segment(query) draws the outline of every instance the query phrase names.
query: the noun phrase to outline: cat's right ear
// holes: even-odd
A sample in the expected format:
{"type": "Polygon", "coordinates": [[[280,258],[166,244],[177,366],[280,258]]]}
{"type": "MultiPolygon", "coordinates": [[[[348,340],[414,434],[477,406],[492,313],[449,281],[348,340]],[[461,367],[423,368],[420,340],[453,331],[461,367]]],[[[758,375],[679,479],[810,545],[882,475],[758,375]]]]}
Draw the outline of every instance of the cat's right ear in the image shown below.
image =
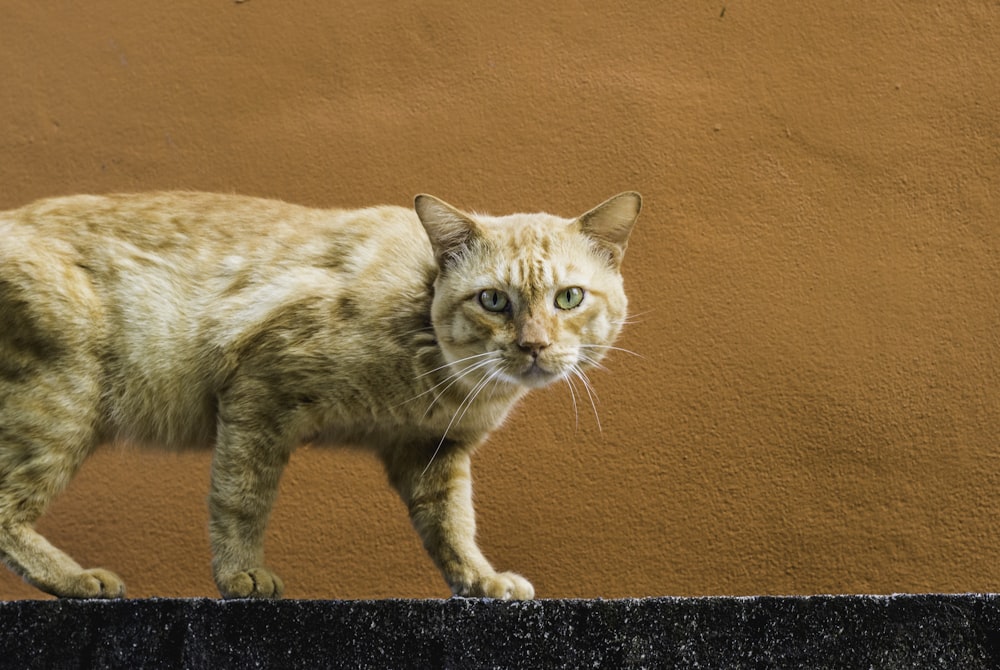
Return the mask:
{"type": "Polygon", "coordinates": [[[474,221],[458,209],[433,196],[422,194],[416,196],[414,204],[415,210],[428,235],[439,267],[444,269],[448,263],[458,256],[476,234],[477,227],[474,221]]]}

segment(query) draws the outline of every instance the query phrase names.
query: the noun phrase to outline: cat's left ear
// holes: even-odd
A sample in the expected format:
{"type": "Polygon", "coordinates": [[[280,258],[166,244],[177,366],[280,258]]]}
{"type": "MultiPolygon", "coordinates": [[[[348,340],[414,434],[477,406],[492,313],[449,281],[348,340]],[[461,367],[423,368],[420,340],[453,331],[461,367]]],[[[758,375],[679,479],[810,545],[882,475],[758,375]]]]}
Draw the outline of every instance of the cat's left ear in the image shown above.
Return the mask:
{"type": "Polygon", "coordinates": [[[464,249],[477,232],[477,226],[470,217],[456,208],[433,196],[422,194],[416,196],[414,204],[415,210],[429,237],[438,265],[442,269],[464,249]]]}
{"type": "Polygon", "coordinates": [[[578,218],[577,223],[583,232],[597,242],[601,249],[609,254],[615,268],[620,265],[626,249],[629,236],[640,212],[642,204],[641,195],[636,192],[625,192],[614,196],[578,218]]]}

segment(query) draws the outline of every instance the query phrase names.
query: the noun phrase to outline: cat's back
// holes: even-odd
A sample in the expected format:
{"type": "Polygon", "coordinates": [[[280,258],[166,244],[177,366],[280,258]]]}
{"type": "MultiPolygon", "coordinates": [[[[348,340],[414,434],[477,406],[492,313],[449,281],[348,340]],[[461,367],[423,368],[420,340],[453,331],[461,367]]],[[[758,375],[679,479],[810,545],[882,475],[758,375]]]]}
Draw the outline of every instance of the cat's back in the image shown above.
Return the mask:
{"type": "Polygon", "coordinates": [[[60,350],[90,352],[103,363],[109,403],[116,408],[115,432],[146,441],[176,443],[196,441],[212,427],[207,393],[229,359],[220,352],[239,350],[240,342],[252,342],[269,328],[302,327],[305,319],[351,314],[338,329],[346,342],[407,303],[422,312],[436,268],[429,242],[413,210],[390,205],[356,210],[311,208],[268,199],[192,192],[167,192],[131,195],[75,196],[46,199],[0,214],[0,316],[8,325],[0,330],[0,351],[19,350],[26,341],[58,341],[60,350]]]}
{"type": "MultiPolygon", "coordinates": [[[[283,244],[303,242],[318,233],[322,234],[363,222],[349,210],[311,208],[278,200],[239,195],[178,191],[103,195],[76,195],[42,199],[20,208],[0,213],[0,227],[7,233],[22,240],[34,240],[51,250],[69,245],[78,253],[93,258],[125,252],[127,247],[146,253],[182,254],[195,247],[204,252],[255,248],[270,238],[283,244]]],[[[375,208],[394,212],[404,227],[407,210],[395,207],[375,208]]]]}
{"type": "Polygon", "coordinates": [[[84,195],[49,198],[0,214],[0,288],[6,286],[8,311],[15,302],[32,303],[56,322],[63,319],[102,326],[114,334],[135,331],[136,339],[170,339],[203,330],[208,320],[225,321],[219,328],[233,334],[289,300],[333,299],[348,286],[377,302],[380,292],[421,293],[436,270],[430,244],[413,210],[392,205],[353,210],[312,208],[274,200],[246,196],[192,192],[159,192],[102,196],[84,195]]]}
{"type": "Polygon", "coordinates": [[[0,212],[0,289],[6,287],[7,311],[15,302],[33,303],[57,322],[61,319],[101,325],[115,333],[135,331],[138,338],[179,336],[201,330],[208,320],[232,322],[219,327],[232,334],[288,301],[315,298],[334,300],[347,287],[373,305],[392,305],[396,296],[423,295],[437,270],[430,244],[414,210],[394,205],[358,209],[320,209],[249,196],[192,192],[156,192],[100,196],[82,195],[44,199],[15,210],[0,212]]]}
{"type": "Polygon", "coordinates": [[[0,264],[18,264],[24,270],[43,269],[37,264],[85,270],[97,283],[133,282],[143,276],[172,275],[179,280],[190,279],[203,288],[206,281],[224,275],[241,275],[255,268],[261,272],[298,265],[345,271],[356,270],[376,256],[368,251],[398,246],[397,263],[425,266],[431,254],[416,216],[408,208],[385,206],[354,210],[312,208],[276,200],[237,195],[191,192],[160,192],[143,194],[81,195],[42,199],[18,209],[0,213],[0,264]]]}

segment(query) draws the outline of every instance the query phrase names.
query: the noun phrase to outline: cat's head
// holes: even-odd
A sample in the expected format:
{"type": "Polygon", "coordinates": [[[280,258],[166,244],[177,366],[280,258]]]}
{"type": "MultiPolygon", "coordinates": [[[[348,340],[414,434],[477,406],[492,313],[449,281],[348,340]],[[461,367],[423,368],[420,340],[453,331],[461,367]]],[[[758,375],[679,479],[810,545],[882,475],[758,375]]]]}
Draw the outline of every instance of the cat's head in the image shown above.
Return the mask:
{"type": "Polygon", "coordinates": [[[626,191],[573,220],[542,213],[495,217],[465,213],[431,196],[417,196],[414,206],[431,242],[439,268],[431,316],[441,350],[454,373],[463,373],[462,380],[467,387],[497,381],[535,388],[578,373],[598,363],[618,335],[626,317],[627,302],[619,269],[629,236],[642,204],[639,194],[626,191]]]}

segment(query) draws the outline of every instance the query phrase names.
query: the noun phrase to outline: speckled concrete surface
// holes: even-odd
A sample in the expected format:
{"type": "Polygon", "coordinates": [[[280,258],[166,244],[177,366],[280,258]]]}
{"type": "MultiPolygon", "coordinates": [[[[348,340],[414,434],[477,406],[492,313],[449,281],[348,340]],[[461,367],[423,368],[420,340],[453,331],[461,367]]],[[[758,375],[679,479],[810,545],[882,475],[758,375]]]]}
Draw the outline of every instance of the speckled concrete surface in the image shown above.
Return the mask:
{"type": "Polygon", "coordinates": [[[0,603],[0,666],[23,668],[383,668],[616,668],[908,668],[996,668],[1000,660],[1000,600],[994,595],[912,595],[904,596],[843,596],[609,600],[545,600],[517,603],[478,600],[294,601],[259,602],[206,600],[24,601],[0,603]]]}

